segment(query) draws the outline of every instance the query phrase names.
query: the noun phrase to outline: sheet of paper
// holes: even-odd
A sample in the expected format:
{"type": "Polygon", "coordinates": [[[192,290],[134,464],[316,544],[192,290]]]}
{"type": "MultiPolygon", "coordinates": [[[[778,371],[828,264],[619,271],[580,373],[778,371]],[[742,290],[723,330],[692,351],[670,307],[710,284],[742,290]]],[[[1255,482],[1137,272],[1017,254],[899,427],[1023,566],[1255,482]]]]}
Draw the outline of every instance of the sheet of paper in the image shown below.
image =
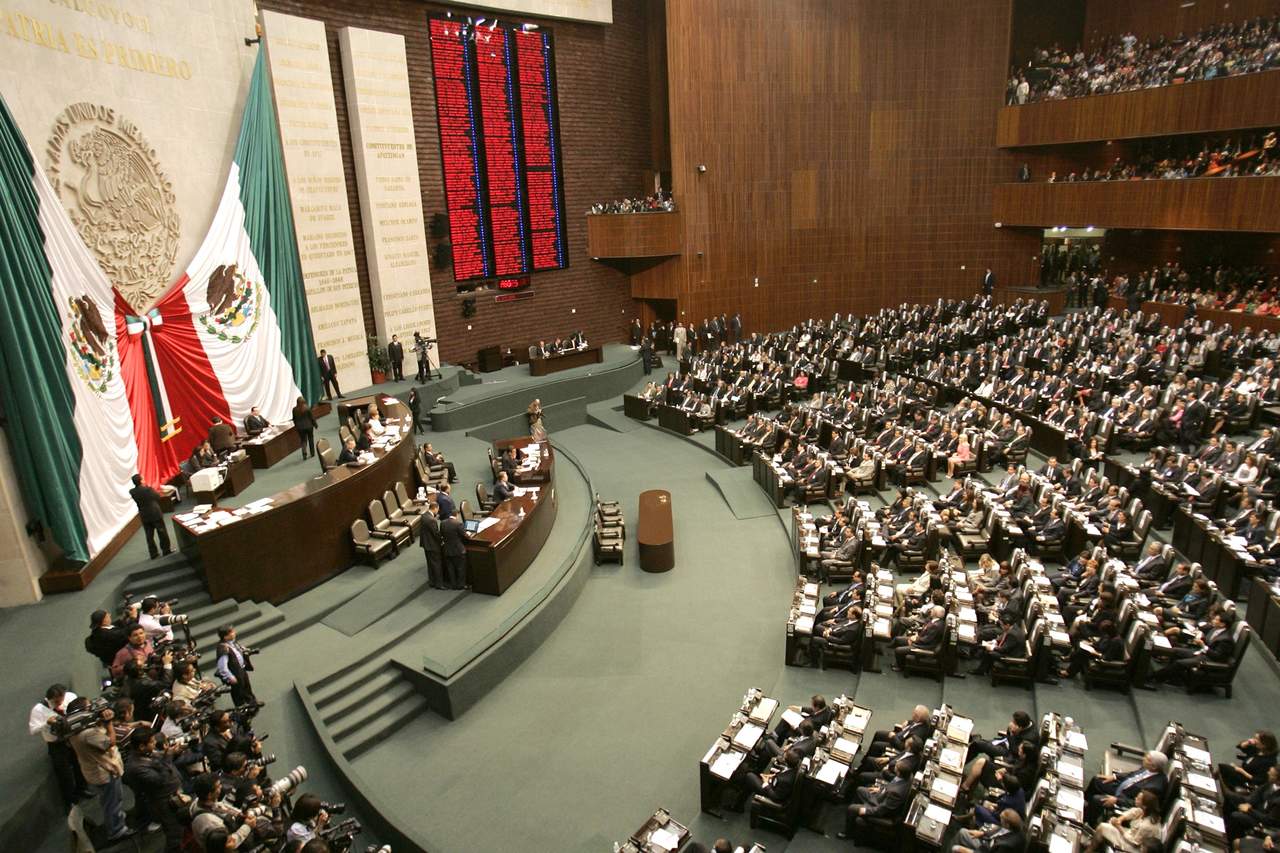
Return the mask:
{"type": "Polygon", "coordinates": [[[480,521],[477,526],[477,532],[481,532],[498,523],[498,519],[495,517],[489,516],[480,521]]]}
{"type": "Polygon", "coordinates": [[[842,737],[838,737],[833,747],[834,751],[851,756],[856,755],[860,747],[859,742],[842,737]]]}
{"type": "Polygon", "coordinates": [[[750,718],[753,722],[767,723],[776,711],[780,704],[777,700],[770,697],[761,698],[751,713],[750,718]]]}
{"type": "Polygon", "coordinates": [[[835,786],[848,770],[848,766],[837,761],[829,759],[825,762],[816,775],[816,779],[826,784],[835,786]]]}
{"type": "Polygon", "coordinates": [[[1201,791],[1212,792],[1217,792],[1217,787],[1215,780],[1211,777],[1199,773],[1191,772],[1187,772],[1186,781],[1191,787],[1201,791]]]}
{"type": "Polygon", "coordinates": [[[1066,786],[1059,786],[1057,797],[1058,806],[1071,812],[1079,812],[1083,810],[1084,806],[1084,799],[1083,792],[1066,786]]]}
{"type": "Polygon", "coordinates": [[[1192,762],[1208,765],[1212,758],[1209,752],[1194,746],[1183,744],[1180,749],[1183,755],[1192,762]]]}
{"type": "Polygon", "coordinates": [[[764,732],[763,727],[749,722],[744,724],[734,737],[733,742],[738,746],[749,751],[756,744],[764,732]]]}
{"type": "Polygon", "coordinates": [[[679,847],[680,839],[676,833],[665,827],[654,830],[650,835],[649,840],[650,843],[668,851],[674,851],[679,847]]]}
{"type": "Polygon", "coordinates": [[[958,792],[958,785],[940,777],[935,777],[932,787],[932,791],[936,793],[945,801],[947,800],[954,801],[958,792]]]}
{"type": "Polygon", "coordinates": [[[737,769],[744,757],[743,753],[732,751],[721,753],[710,766],[711,773],[719,778],[726,780],[730,778],[737,769]]]}
{"type": "Polygon", "coordinates": [[[1071,840],[1055,832],[1050,837],[1048,847],[1049,853],[1074,853],[1074,845],[1071,840]]]}
{"type": "Polygon", "coordinates": [[[950,823],[951,817],[951,811],[942,805],[934,803],[930,803],[926,808],[924,813],[925,817],[933,820],[944,827],[950,823]]]}
{"type": "Polygon", "coordinates": [[[792,728],[798,728],[804,719],[803,715],[799,711],[789,708],[782,713],[781,720],[792,728]]]}
{"type": "Polygon", "coordinates": [[[1065,740],[1066,746],[1075,751],[1082,752],[1087,750],[1088,746],[1087,738],[1083,732],[1076,730],[1071,730],[1066,733],[1065,740]]]}

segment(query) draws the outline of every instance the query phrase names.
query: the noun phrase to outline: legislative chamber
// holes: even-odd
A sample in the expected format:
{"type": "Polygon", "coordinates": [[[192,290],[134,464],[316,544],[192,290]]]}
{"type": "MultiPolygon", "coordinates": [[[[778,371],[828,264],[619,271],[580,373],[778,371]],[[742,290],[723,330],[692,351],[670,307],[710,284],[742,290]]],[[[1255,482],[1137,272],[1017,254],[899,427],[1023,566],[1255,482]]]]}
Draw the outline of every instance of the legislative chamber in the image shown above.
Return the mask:
{"type": "Polygon", "coordinates": [[[37,853],[426,853],[518,850],[533,853],[863,853],[1267,853],[1280,837],[1280,309],[1280,0],[900,0],[9,0],[0,22],[0,648],[7,652],[2,717],[25,726],[0,757],[0,849],[37,853]]]}

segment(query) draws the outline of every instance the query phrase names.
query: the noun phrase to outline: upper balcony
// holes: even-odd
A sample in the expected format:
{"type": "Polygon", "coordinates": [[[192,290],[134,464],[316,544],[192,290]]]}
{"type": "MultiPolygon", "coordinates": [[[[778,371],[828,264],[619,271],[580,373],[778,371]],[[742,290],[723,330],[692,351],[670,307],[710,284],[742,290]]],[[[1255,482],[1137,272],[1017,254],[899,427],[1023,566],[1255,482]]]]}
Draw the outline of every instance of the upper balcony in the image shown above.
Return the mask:
{"type": "Polygon", "coordinates": [[[1111,228],[1229,231],[1280,233],[1280,176],[1240,177],[1061,183],[1013,183],[996,186],[993,201],[993,220],[1004,226],[1054,227],[1060,225],[1111,228]]]}
{"type": "Polygon", "coordinates": [[[1236,130],[1280,125],[1280,70],[1263,72],[1136,91],[1034,103],[1022,106],[1003,107],[998,114],[996,138],[998,147],[1010,148],[1236,130]]]}
{"type": "Polygon", "coordinates": [[[609,259],[614,260],[667,257],[681,254],[683,246],[682,214],[678,211],[658,212],[599,214],[587,216],[588,253],[594,259],[609,259]]]}

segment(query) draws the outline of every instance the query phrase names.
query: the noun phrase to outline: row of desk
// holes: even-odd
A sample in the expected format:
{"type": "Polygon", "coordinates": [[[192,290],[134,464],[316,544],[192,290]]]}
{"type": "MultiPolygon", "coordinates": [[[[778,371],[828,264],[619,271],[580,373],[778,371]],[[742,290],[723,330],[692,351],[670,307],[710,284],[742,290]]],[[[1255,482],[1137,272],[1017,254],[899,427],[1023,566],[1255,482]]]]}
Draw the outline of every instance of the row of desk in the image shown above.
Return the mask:
{"type": "Polygon", "coordinates": [[[497,522],[467,537],[468,578],[473,591],[491,595],[500,595],[521,577],[540,551],[551,531],[557,514],[557,501],[554,483],[555,454],[549,441],[534,442],[529,436],[495,442],[495,454],[500,455],[511,446],[532,455],[531,447],[537,447],[537,464],[519,469],[514,478],[515,485],[527,491],[498,504],[487,516],[497,522]]]}

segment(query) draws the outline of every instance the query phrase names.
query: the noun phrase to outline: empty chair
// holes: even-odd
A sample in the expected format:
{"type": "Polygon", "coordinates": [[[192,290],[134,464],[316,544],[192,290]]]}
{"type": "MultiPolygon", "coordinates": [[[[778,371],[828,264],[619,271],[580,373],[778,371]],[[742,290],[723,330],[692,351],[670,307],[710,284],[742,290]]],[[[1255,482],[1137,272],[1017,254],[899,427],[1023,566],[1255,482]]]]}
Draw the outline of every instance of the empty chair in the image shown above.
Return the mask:
{"type": "Polygon", "coordinates": [[[362,519],[357,519],[351,523],[352,542],[358,556],[368,559],[372,565],[376,565],[377,561],[384,557],[394,556],[398,550],[395,542],[392,538],[377,536],[373,536],[366,522],[362,519]]]}
{"type": "Polygon", "coordinates": [[[377,500],[371,500],[368,505],[368,511],[370,518],[371,528],[374,534],[383,534],[392,536],[397,547],[412,541],[412,531],[407,523],[394,523],[387,516],[381,502],[377,500]]]}
{"type": "Polygon", "coordinates": [[[594,563],[598,566],[605,561],[611,561],[620,564],[624,563],[624,541],[614,528],[606,527],[597,519],[594,525],[593,548],[594,563]]]}
{"type": "Polygon", "coordinates": [[[424,498],[420,499],[416,497],[411,498],[408,494],[403,482],[396,481],[394,491],[401,507],[407,509],[410,504],[420,512],[425,512],[430,500],[424,498]]]}
{"type": "Polygon", "coordinates": [[[416,510],[410,511],[404,511],[393,491],[387,489],[383,496],[383,504],[389,521],[393,524],[400,524],[408,526],[412,537],[416,539],[420,534],[423,521],[420,512],[416,510]]]}
{"type": "Polygon", "coordinates": [[[491,512],[496,508],[498,501],[489,495],[483,483],[477,482],[475,486],[475,492],[478,508],[483,513],[487,513],[491,512]]]}
{"type": "Polygon", "coordinates": [[[336,458],[332,448],[327,448],[323,451],[318,453],[322,473],[327,472],[336,467],[336,458]]]}
{"type": "Polygon", "coordinates": [[[459,518],[464,522],[471,519],[472,515],[472,509],[468,500],[464,499],[458,505],[459,518]]]}

